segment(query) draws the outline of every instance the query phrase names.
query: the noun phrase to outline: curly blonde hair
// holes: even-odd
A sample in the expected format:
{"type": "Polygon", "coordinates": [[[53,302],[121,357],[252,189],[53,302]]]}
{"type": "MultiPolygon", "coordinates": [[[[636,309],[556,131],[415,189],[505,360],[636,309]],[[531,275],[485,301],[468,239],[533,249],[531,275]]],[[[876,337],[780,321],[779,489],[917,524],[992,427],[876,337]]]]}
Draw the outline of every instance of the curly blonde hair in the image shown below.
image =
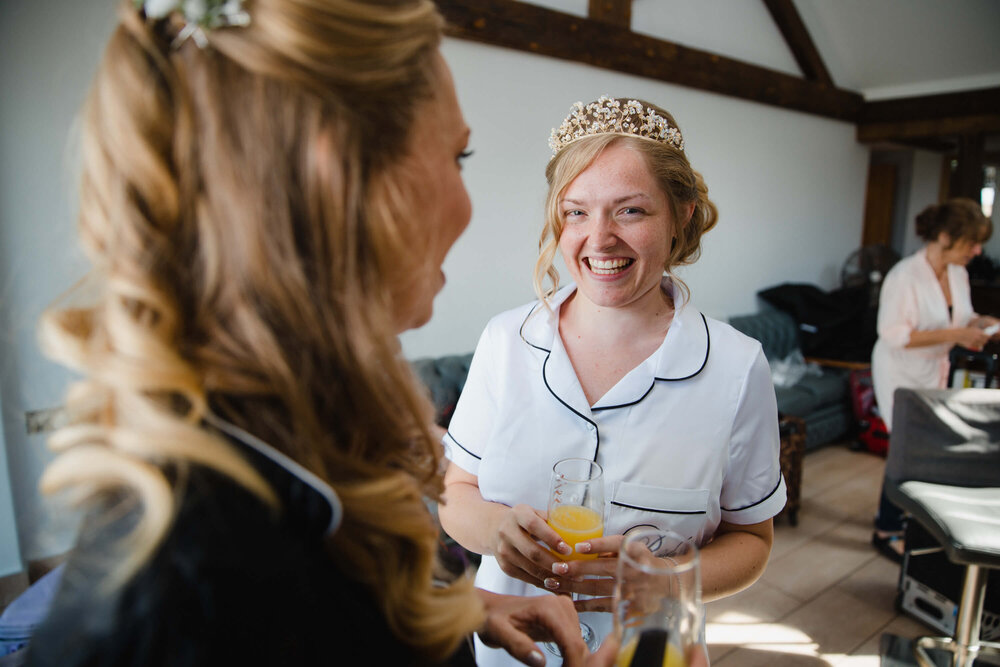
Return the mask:
{"type": "MultiPolygon", "coordinates": [[[[687,224],[676,224],[669,254],[663,268],[669,274],[676,267],[695,262],[700,255],[701,237],[716,225],[718,218],[717,208],[708,197],[708,189],[701,175],[692,169],[685,152],[668,143],[619,134],[598,134],[578,139],[560,150],[547,165],[546,172],[548,191],[544,211],[545,219],[539,242],[539,253],[534,272],[534,287],[539,299],[547,303],[559,287],[560,278],[554,263],[564,225],[560,204],[564,191],[576,177],[590,166],[607,147],[620,143],[625,144],[642,154],[650,171],[667,197],[673,220],[682,221],[687,218],[686,207],[693,204],[693,212],[687,224]],[[550,284],[545,286],[546,277],[550,284]]],[[[672,115],[658,106],[638,100],[643,105],[665,118],[671,127],[679,127],[672,115]]],[[[673,275],[673,280],[682,290],[687,291],[686,285],[673,275]]],[[[626,104],[633,98],[619,98],[619,102],[626,104]]]]}
{"type": "Polygon", "coordinates": [[[443,587],[432,583],[439,533],[424,500],[441,498],[441,448],[429,430],[433,410],[404,357],[395,334],[393,293],[419,253],[409,252],[422,234],[403,209],[413,187],[391,168],[408,149],[414,114],[434,97],[442,21],[431,0],[253,0],[248,28],[211,30],[205,50],[190,41],[171,49],[179,27],[171,18],[152,22],[125,0],[84,109],[83,171],[80,188],[79,234],[94,267],[83,305],[55,305],[42,319],[42,338],[49,353],[84,375],[66,398],[71,423],[52,437],[51,445],[62,453],[42,476],[45,492],[69,491],[82,503],[123,491],[142,506],[142,519],[126,542],[127,557],[114,582],[119,585],[147,561],[171,527],[177,500],[171,472],[193,463],[221,470],[271,504],[278,501],[269,486],[226,442],[202,427],[209,410],[273,445],[329,483],[343,500],[344,519],[329,548],[342,567],[370,587],[395,635],[431,658],[442,658],[481,623],[483,611],[468,579],[443,587]]]}

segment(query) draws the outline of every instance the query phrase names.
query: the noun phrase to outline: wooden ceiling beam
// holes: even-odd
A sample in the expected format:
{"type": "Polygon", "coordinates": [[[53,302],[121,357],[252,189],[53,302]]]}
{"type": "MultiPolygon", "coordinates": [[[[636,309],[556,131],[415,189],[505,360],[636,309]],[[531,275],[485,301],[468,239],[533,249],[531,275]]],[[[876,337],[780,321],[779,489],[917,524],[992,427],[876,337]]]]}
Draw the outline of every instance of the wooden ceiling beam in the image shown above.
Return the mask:
{"type": "Polygon", "coordinates": [[[873,143],[881,141],[900,141],[947,137],[960,137],[966,135],[986,135],[1000,133],[1000,113],[949,118],[914,120],[902,120],[859,124],[857,128],[857,140],[863,143],[873,143]]]}
{"type": "Polygon", "coordinates": [[[975,90],[866,102],[858,118],[860,124],[890,121],[944,119],[959,116],[970,116],[997,113],[1000,108],[1000,87],[975,90]]]}
{"type": "Polygon", "coordinates": [[[590,19],[601,21],[622,27],[627,29],[631,29],[631,10],[632,0],[589,0],[588,13],[590,19]]]}
{"type": "Polygon", "coordinates": [[[864,143],[896,143],[933,146],[940,150],[958,141],[961,136],[1000,134],[1000,87],[973,91],[866,102],[860,94],[822,82],[830,78],[791,0],[764,0],[806,75],[817,80],[807,80],[630,31],[631,0],[589,0],[589,17],[578,17],[516,0],[436,0],[447,21],[446,33],[450,36],[586,64],[787,109],[791,109],[857,124],[857,139],[864,143]]]}
{"type": "Polygon", "coordinates": [[[834,87],[833,81],[818,50],[815,45],[792,0],[763,0],[764,3],[784,38],[795,59],[807,80],[834,87]]]}
{"type": "Polygon", "coordinates": [[[448,22],[446,33],[453,37],[545,55],[761,103],[851,122],[855,122],[864,100],[859,94],[651,37],[631,32],[629,28],[588,18],[582,18],[514,0],[438,0],[439,7],[448,22]]]}
{"type": "Polygon", "coordinates": [[[908,140],[945,137],[956,138],[966,135],[991,134],[1000,133],[1000,87],[978,90],[867,102],[863,106],[858,117],[857,139],[865,143],[887,140],[908,140]]]}

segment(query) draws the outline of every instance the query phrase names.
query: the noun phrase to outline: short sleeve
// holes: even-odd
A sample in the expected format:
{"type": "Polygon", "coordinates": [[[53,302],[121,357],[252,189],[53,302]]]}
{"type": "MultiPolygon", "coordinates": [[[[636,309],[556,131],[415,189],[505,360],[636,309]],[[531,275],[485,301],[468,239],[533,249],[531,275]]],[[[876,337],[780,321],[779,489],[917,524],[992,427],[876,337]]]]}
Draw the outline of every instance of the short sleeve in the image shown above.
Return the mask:
{"type": "Polygon", "coordinates": [[[452,462],[467,472],[478,476],[479,465],[497,417],[493,362],[494,353],[489,324],[480,338],[471,362],[468,375],[443,441],[446,456],[452,462]]]}
{"type": "Polygon", "coordinates": [[[722,519],[730,523],[745,525],[761,522],[778,514],[785,505],[786,491],[779,463],[780,444],[776,399],[768,364],[759,347],[748,370],[739,398],[730,441],[729,456],[721,497],[722,519]]]}

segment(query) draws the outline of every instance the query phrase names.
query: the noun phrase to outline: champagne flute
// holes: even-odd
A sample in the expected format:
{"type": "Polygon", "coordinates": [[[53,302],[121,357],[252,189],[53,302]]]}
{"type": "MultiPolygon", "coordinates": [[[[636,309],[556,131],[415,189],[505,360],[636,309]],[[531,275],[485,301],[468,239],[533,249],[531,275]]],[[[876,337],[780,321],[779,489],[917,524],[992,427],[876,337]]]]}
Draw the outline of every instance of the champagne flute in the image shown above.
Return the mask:
{"type": "MultiPolygon", "coordinates": [[[[604,491],[603,470],[596,462],[583,458],[569,458],[558,461],[553,467],[548,506],[548,523],[574,551],[569,556],[554,552],[561,560],[588,560],[597,558],[597,554],[579,554],[575,548],[577,543],[603,536],[604,491]]],[[[581,621],[580,625],[583,638],[590,650],[596,650],[599,638],[590,626],[581,621]]],[[[545,647],[555,655],[560,655],[557,645],[549,642],[545,647]]],[[[573,593],[573,599],[577,599],[577,595],[573,593]]]]}
{"type": "Polygon", "coordinates": [[[621,644],[615,667],[686,667],[691,663],[693,652],[703,650],[700,643],[702,613],[699,551],[694,543],[671,531],[649,527],[630,531],[625,537],[619,551],[614,601],[614,622],[621,644]]]}

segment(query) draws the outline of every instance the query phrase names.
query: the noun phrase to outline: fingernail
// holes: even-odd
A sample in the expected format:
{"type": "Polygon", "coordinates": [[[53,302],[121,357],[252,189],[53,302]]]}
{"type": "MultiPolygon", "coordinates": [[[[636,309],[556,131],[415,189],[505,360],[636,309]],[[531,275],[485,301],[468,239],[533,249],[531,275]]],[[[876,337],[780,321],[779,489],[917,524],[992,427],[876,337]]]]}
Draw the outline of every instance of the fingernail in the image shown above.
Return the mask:
{"type": "Polygon", "coordinates": [[[560,542],[557,546],[558,551],[563,554],[568,555],[573,553],[573,548],[568,545],[568,544],[564,542],[560,542]]]}
{"type": "Polygon", "coordinates": [[[551,590],[555,590],[559,588],[559,581],[554,578],[546,578],[543,582],[545,587],[551,590]]]}
{"type": "Polygon", "coordinates": [[[553,564],[552,569],[555,574],[561,575],[565,575],[568,571],[568,565],[565,563],[558,562],[553,564]]]}
{"type": "Polygon", "coordinates": [[[576,545],[576,551],[579,553],[587,554],[591,552],[593,546],[588,542],[581,542],[576,545]]]}
{"type": "Polygon", "coordinates": [[[541,667],[545,664],[545,660],[543,655],[538,651],[532,651],[528,657],[531,664],[541,667]]]}

